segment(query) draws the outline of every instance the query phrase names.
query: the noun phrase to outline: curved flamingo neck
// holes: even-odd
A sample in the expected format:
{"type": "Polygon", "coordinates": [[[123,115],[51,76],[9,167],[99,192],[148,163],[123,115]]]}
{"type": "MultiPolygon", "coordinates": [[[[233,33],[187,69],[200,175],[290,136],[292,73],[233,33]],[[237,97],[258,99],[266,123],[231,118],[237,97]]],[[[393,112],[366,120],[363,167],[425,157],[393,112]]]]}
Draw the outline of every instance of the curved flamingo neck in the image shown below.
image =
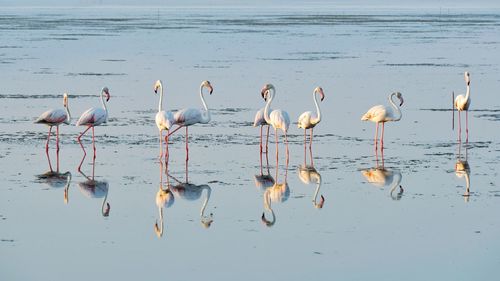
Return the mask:
{"type": "Polygon", "coordinates": [[[69,102],[66,102],[65,110],[67,115],[67,117],[64,123],[68,124],[69,125],[71,121],[71,115],[69,109],[69,102]]]}
{"type": "Polygon", "coordinates": [[[470,80],[467,84],[467,86],[465,98],[466,102],[468,102],[470,95],[470,80]]]}
{"type": "Polygon", "coordinates": [[[211,119],[210,110],[209,110],[204,98],[203,90],[204,86],[202,86],[204,85],[200,86],[200,97],[205,110],[204,114],[202,114],[202,118],[201,123],[208,123],[211,119]]]}
{"type": "Polygon", "coordinates": [[[163,87],[161,81],[159,84],[160,92],[160,96],[158,110],[160,112],[162,111],[163,95],[163,87]]]}
{"type": "Polygon", "coordinates": [[[313,93],[313,98],[316,108],[317,114],[317,118],[310,121],[314,124],[316,124],[320,122],[321,120],[321,112],[317,99],[317,95],[315,94],[319,94],[319,92],[315,90],[313,93]]]}
{"type": "Polygon", "coordinates": [[[392,93],[389,97],[389,101],[392,106],[395,110],[398,116],[397,118],[391,120],[394,121],[398,121],[402,118],[402,114],[400,110],[399,106],[398,106],[394,103],[393,98],[396,94],[397,93],[392,93]]]}
{"type": "Polygon", "coordinates": [[[104,110],[105,110],[106,116],[106,120],[107,122],[108,111],[106,105],[106,103],[104,99],[105,93],[104,95],[104,91],[105,90],[101,91],[101,102],[104,110]]]}
{"type": "Polygon", "coordinates": [[[264,111],[264,117],[265,121],[269,124],[271,124],[271,120],[269,115],[270,107],[271,104],[273,99],[274,99],[275,93],[275,92],[274,88],[268,89],[270,96],[266,104],[264,111]]]}
{"type": "Polygon", "coordinates": [[[208,187],[203,188],[207,190],[207,197],[206,197],[204,202],[200,211],[200,217],[204,218],[204,212],[208,203],[208,202],[210,198],[211,193],[211,189],[212,188],[208,187]]]}

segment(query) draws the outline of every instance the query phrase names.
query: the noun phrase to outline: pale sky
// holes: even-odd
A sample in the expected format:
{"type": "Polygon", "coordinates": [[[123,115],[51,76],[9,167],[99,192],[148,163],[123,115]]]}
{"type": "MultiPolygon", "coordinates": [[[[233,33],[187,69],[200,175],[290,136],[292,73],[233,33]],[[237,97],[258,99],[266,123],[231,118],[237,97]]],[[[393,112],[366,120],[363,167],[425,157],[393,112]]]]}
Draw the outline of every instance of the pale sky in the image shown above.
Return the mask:
{"type": "Polygon", "coordinates": [[[251,1],[233,0],[217,0],[213,1],[193,0],[0,0],[0,6],[85,6],[104,5],[109,6],[113,5],[162,6],[306,6],[323,5],[356,6],[385,7],[383,6],[404,7],[409,7],[462,8],[466,7],[475,8],[500,8],[500,1],[496,0],[408,0],[380,0],[376,1],[372,0],[314,0],[310,1],[304,0],[255,0],[251,1]]]}

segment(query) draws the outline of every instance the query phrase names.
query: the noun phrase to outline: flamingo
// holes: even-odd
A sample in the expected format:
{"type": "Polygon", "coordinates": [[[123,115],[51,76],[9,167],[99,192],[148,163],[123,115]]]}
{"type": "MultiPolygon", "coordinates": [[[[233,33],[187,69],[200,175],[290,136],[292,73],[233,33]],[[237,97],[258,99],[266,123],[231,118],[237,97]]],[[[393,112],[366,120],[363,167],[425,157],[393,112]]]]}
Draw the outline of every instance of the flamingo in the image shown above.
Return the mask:
{"type": "Polygon", "coordinates": [[[267,163],[266,168],[267,172],[266,175],[263,171],[262,159],[262,155],[261,153],[260,162],[260,174],[258,175],[254,175],[254,179],[255,185],[259,190],[264,191],[275,184],[275,182],[274,178],[270,175],[269,166],[268,156],[266,153],[266,159],[267,163]]]}
{"type": "MultiPolygon", "coordinates": [[[[459,95],[454,99],[453,114],[453,118],[454,116],[454,111],[455,107],[458,111],[459,123],[459,130],[458,134],[459,136],[458,138],[460,142],[461,140],[461,111],[465,111],[466,115],[466,141],[468,144],[468,110],[471,102],[470,95],[470,77],[469,72],[465,72],[464,74],[464,78],[466,83],[466,92],[465,96],[463,95],[459,95]]],[[[454,119],[453,121],[453,127],[454,125],[454,119]]],[[[454,92],[452,95],[454,96],[454,92]]]]}
{"type": "Polygon", "coordinates": [[[178,126],[175,130],[167,134],[167,138],[181,128],[184,127],[186,128],[186,133],[185,137],[186,145],[186,164],[189,159],[188,136],[188,127],[198,123],[203,124],[207,124],[211,119],[211,115],[204,98],[203,92],[203,88],[208,88],[210,96],[213,92],[213,88],[209,81],[203,81],[200,86],[200,96],[204,109],[205,110],[190,108],[182,109],[178,111],[174,114],[173,120],[173,124],[178,126]]]}
{"type": "Polygon", "coordinates": [[[265,84],[261,91],[261,94],[265,101],[267,102],[264,111],[264,117],[266,122],[273,127],[275,131],[276,151],[276,159],[278,163],[278,129],[282,130],[284,134],[285,138],[286,148],[286,160],[287,166],[289,161],[289,150],[288,146],[287,133],[290,123],[290,119],[288,114],[285,110],[277,109],[270,111],[270,106],[275,96],[275,87],[271,84],[265,84]]]}
{"type": "Polygon", "coordinates": [[[160,96],[159,101],[158,112],[155,119],[157,126],[159,130],[159,134],[160,152],[159,159],[160,162],[163,154],[162,149],[163,143],[162,145],[163,136],[162,134],[163,130],[167,130],[167,136],[165,137],[166,147],[165,158],[165,162],[169,161],[168,160],[168,132],[171,127],[173,123],[174,119],[173,113],[170,111],[165,111],[162,109],[163,93],[163,86],[161,80],[157,80],[154,86],[154,91],[156,95],[160,89],[160,96]]]}
{"type": "Polygon", "coordinates": [[[361,118],[362,122],[368,120],[376,123],[375,141],[375,148],[377,151],[377,146],[378,132],[379,124],[382,123],[382,130],[380,143],[381,145],[381,149],[383,152],[384,134],[384,126],[385,122],[392,121],[398,121],[402,118],[402,114],[400,108],[403,104],[404,100],[402,94],[399,92],[395,92],[389,95],[388,100],[392,107],[381,105],[374,106],[367,111],[361,118]],[[400,101],[399,107],[397,106],[392,99],[395,95],[400,101]]]}
{"type": "Polygon", "coordinates": [[[79,119],[76,124],[76,126],[87,126],[87,128],[79,135],[77,139],[81,147],[84,152],[84,155],[78,169],[79,172],[80,170],[86,155],[86,152],[81,141],[81,137],[92,127],[92,138],[94,154],[94,160],[96,156],[96,151],[94,135],[94,127],[102,124],[107,123],[108,117],[108,113],[106,105],[104,98],[106,97],[106,102],[108,102],[110,98],[109,91],[107,87],[103,87],[101,91],[101,101],[103,108],[91,108],[84,112],[79,119]]]}
{"type": "Polygon", "coordinates": [[[313,100],[315,104],[317,113],[316,116],[312,111],[307,111],[303,113],[299,116],[298,123],[298,128],[304,129],[304,166],[306,161],[306,135],[307,129],[310,129],[310,142],[309,146],[311,157],[311,164],[312,162],[312,151],[313,133],[313,129],[321,120],[321,111],[317,101],[316,94],[320,94],[320,101],[323,101],[324,97],[323,89],[320,87],[316,87],[313,92],[313,100]]]}
{"type": "Polygon", "coordinates": [[[256,112],[254,119],[253,127],[261,126],[260,127],[260,152],[262,155],[263,151],[263,146],[262,142],[263,136],[263,127],[267,125],[266,145],[266,154],[268,149],[269,132],[270,126],[266,121],[264,117],[264,112],[265,108],[261,108],[260,110],[256,112]]]}
{"type": "Polygon", "coordinates": [[[320,196],[320,200],[318,204],[317,201],[317,197],[322,183],[321,178],[321,174],[312,166],[306,165],[304,166],[300,165],[298,169],[299,171],[298,175],[300,180],[305,184],[317,183],[316,184],[317,186],[315,191],[313,200],[313,204],[315,208],[320,209],[324,206],[325,199],[323,195],[320,196]]]}
{"type": "Polygon", "coordinates": [[[56,126],[56,151],[59,152],[59,125],[64,124],[62,123],[69,125],[71,120],[71,115],[69,110],[68,101],[68,94],[64,92],[63,97],[63,103],[64,109],[53,109],[46,111],[39,116],[33,123],[40,124],[44,124],[48,126],[49,130],[45,149],[48,156],[48,154],[50,137],[52,128],[54,126],[56,126]]]}

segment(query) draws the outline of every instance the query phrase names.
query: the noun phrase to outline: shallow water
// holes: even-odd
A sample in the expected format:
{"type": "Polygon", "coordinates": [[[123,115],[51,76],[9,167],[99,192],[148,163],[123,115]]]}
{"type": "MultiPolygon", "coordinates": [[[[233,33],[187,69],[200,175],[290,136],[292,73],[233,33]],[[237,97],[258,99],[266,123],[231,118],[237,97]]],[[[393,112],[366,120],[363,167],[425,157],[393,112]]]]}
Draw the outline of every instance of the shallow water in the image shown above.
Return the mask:
{"type": "MultiPolygon", "coordinates": [[[[338,9],[329,7],[322,9],[183,9],[6,9],[0,11],[0,129],[0,158],[2,162],[0,193],[0,277],[5,280],[119,278],[127,281],[162,277],[188,281],[195,278],[260,280],[282,279],[301,280],[312,275],[350,280],[370,279],[393,280],[451,279],[455,280],[490,279],[500,261],[498,237],[500,230],[498,219],[500,192],[498,181],[500,139],[497,134],[499,105],[494,102],[499,83],[500,12],[456,11],[441,14],[437,11],[338,9]],[[96,128],[97,158],[92,167],[90,136],[84,143],[89,153],[82,167],[84,174],[76,172],[83,154],[75,139],[81,128],[61,126],[60,173],[71,172],[70,186],[65,186],[68,173],[52,180],[39,176],[50,170],[43,147],[48,129],[31,123],[46,108],[62,107],[62,92],[69,91],[71,113],[76,117],[89,107],[99,105],[97,95],[102,86],[110,87],[109,124],[96,128]],[[154,80],[163,79],[167,109],[201,105],[197,94],[199,82],[208,78],[216,91],[205,99],[213,110],[211,123],[190,128],[189,183],[197,186],[185,187],[184,138],[181,133],[171,137],[169,175],[158,164],[158,135],[154,120],[158,99],[152,91],[154,80]],[[270,189],[270,178],[260,186],[259,129],[251,127],[255,111],[264,105],[259,91],[266,81],[275,84],[278,94],[272,108],[286,108],[293,120],[290,131],[290,164],[286,169],[282,145],[277,169],[273,134],[269,148],[269,173],[279,185],[270,189]],[[374,126],[358,119],[373,104],[386,103],[386,96],[394,90],[404,93],[403,120],[386,126],[386,155],[375,157],[372,142],[374,126]],[[295,120],[302,111],[315,109],[310,94],[316,85],[322,85],[327,98],[321,103],[324,118],[315,130],[313,155],[316,172],[300,168],[304,161],[303,132],[297,129],[295,120]],[[471,71],[470,143],[459,145],[451,125],[451,92],[464,93],[463,71],[471,71]],[[172,187],[174,202],[163,210],[163,234],[158,238],[154,225],[161,222],[156,197],[160,184],[172,187]],[[319,174],[322,180],[316,203],[325,198],[323,209],[313,203],[319,174]],[[85,188],[93,169],[100,188],[85,188]],[[110,204],[109,216],[104,216],[103,199],[110,204]],[[203,216],[200,211],[210,193],[203,216]]],[[[51,149],[51,164],[55,170],[57,157],[51,149]]],[[[267,174],[265,154],[262,173],[267,174]]]]}

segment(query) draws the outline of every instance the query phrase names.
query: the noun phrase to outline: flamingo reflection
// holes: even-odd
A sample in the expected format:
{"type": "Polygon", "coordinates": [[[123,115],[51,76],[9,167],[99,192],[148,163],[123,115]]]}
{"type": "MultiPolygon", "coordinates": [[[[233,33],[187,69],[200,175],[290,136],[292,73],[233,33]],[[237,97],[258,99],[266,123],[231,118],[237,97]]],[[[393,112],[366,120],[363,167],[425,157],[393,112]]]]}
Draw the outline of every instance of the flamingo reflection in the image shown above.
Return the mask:
{"type": "Polygon", "coordinates": [[[455,165],[455,173],[456,177],[461,178],[465,178],[466,184],[466,189],[464,194],[463,195],[465,202],[469,202],[470,190],[470,166],[468,162],[467,146],[465,149],[464,158],[462,158],[461,151],[461,143],[459,142],[459,146],[457,158],[455,165]]]}
{"type": "Polygon", "coordinates": [[[206,190],[206,197],[202,205],[200,212],[200,221],[202,225],[206,228],[210,227],[213,221],[213,214],[205,215],[205,211],[207,206],[210,199],[212,189],[206,184],[198,185],[186,182],[182,182],[177,179],[171,175],[167,174],[170,178],[174,180],[177,184],[169,187],[175,195],[175,196],[183,199],[189,201],[196,201],[201,198],[203,191],[206,190]]]}
{"type": "Polygon", "coordinates": [[[287,171],[285,174],[284,181],[280,183],[278,181],[278,171],[276,171],[276,182],[270,187],[265,190],[263,198],[264,200],[264,206],[265,210],[271,213],[272,219],[268,220],[265,215],[265,212],[262,213],[261,220],[266,226],[270,227],[274,225],[276,221],[276,217],[274,212],[271,206],[271,203],[282,203],[288,200],[290,193],[290,189],[287,180],[287,171]]]}
{"type": "MultiPolygon", "coordinates": [[[[317,199],[322,182],[321,179],[321,174],[312,166],[308,165],[302,166],[304,165],[300,165],[298,169],[298,174],[299,178],[304,184],[308,185],[312,183],[315,183],[317,187],[316,188],[313,199],[313,204],[315,208],[320,209],[323,207],[325,200],[324,196],[320,194],[320,199],[317,203],[317,199]]],[[[312,157],[311,160],[312,162],[312,157]]]]}
{"type": "Polygon", "coordinates": [[[275,182],[274,178],[270,175],[269,165],[268,154],[266,153],[260,153],[260,174],[256,175],[254,175],[254,179],[255,185],[259,190],[264,191],[269,188],[273,186],[275,182]],[[262,158],[263,154],[265,154],[266,160],[266,173],[264,173],[262,158]]]}
{"type": "Polygon", "coordinates": [[[64,187],[64,201],[66,205],[68,202],[68,194],[70,183],[72,179],[72,174],[68,171],[61,174],[59,167],[59,152],[57,149],[56,154],[56,170],[53,170],[51,163],[50,156],[48,153],[46,154],[48,162],[49,167],[49,171],[42,174],[36,176],[39,182],[44,183],[48,185],[52,188],[59,188],[64,187]]]}
{"type": "Polygon", "coordinates": [[[87,180],[78,183],[80,190],[83,194],[89,198],[103,198],[101,209],[101,213],[103,217],[108,217],[110,212],[110,205],[107,201],[109,186],[108,182],[105,180],[99,181],[95,180],[95,158],[92,164],[92,176],[90,177],[83,173],[83,171],[79,171],[87,180]]]}
{"type": "Polygon", "coordinates": [[[362,174],[368,182],[375,186],[382,188],[386,187],[390,187],[390,195],[393,200],[400,200],[403,194],[404,190],[400,184],[402,180],[402,175],[399,171],[394,169],[392,170],[384,167],[384,159],[382,153],[382,165],[379,165],[378,158],[376,158],[376,164],[375,168],[370,168],[362,170],[361,171],[362,174]],[[399,190],[396,194],[395,191],[399,186],[399,190]]]}
{"type": "Polygon", "coordinates": [[[172,206],[175,200],[175,197],[170,189],[170,185],[167,177],[167,187],[168,188],[164,189],[163,180],[163,164],[160,160],[160,180],[159,189],[156,195],[156,199],[155,201],[158,208],[160,219],[159,225],[157,220],[155,223],[154,228],[155,232],[158,237],[162,237],[164,228],[163,217],[163,209],[168,208],[172,206]]]}

